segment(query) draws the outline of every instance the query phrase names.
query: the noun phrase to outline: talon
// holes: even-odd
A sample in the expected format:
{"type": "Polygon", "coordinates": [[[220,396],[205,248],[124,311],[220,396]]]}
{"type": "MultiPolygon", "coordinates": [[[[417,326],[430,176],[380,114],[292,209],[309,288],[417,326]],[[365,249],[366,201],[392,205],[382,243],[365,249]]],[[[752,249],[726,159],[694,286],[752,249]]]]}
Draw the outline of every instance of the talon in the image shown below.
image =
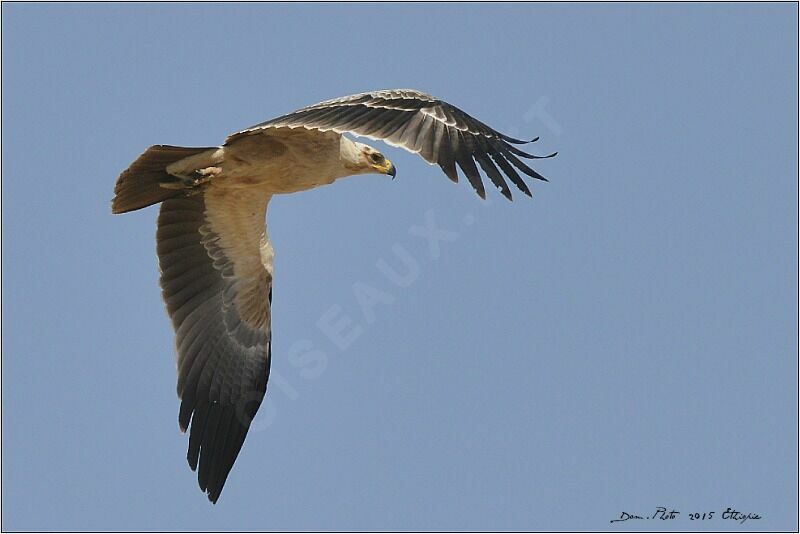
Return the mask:
{"type": "Polygon", "coordinates": [[[162,182],[159,184],[162,188],[179,190],[184,189],[195,189],[211,180],[223,170],[219,167],[208,167],[206,168],[194,170],[189,176],[174,176],[174,181],[162,182]]]}
{"type": "Polygon", "coordinates": [[[191,178],[184,179],[184,184],[188,187],[197,187],[210,181],[223,171],[220,167],[206,167],[208,168],[198,169],[193,172],[191,178]]]}
{"type": "Polygon", "coordinates": [[[205,177],[212,177],[213,175],[220,174],[223,170],[219,167],[206,167],[208,168],[199,169],[194,171],[194,174],[199,175],[205,177]]]}

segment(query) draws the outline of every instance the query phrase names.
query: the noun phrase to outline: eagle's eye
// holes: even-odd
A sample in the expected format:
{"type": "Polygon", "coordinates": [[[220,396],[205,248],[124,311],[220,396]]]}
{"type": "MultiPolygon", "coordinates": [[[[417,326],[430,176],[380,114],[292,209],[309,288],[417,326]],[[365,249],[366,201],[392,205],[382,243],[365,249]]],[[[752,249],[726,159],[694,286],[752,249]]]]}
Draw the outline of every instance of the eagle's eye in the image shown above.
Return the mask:
{"type": "Polygon", "coordinates": [[[369,154],[369,160],[374,164],[379,164],[383,162],[384,158],[385,157],[381,154],[376,152],[369,154]]]}

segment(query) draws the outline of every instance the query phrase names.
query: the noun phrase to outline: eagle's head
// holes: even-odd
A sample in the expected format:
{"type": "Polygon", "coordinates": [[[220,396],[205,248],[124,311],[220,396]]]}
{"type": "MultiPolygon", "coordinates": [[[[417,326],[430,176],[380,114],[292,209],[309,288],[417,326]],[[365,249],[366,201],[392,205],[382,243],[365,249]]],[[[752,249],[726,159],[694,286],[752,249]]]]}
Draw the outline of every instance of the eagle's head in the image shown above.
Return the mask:
{"type": "Polygon", "coordinates": [[[392,162],[385,157],[381,152],[370,146],[360,143],[356,143],[359,149],[358,156],[358,164],[362,173],[375,173],[388,175],[394,178],[396,175],[396,169],[392,162]]]}

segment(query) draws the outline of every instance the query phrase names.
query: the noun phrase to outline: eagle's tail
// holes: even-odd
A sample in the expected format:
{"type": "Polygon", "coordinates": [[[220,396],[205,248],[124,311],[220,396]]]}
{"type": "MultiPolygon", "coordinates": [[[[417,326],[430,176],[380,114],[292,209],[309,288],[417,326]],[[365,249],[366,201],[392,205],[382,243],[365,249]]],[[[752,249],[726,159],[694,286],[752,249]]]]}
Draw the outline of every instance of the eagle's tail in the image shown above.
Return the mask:
{"type": "Polygon", "coordinates": [[[197,148],[179,147],[164,145],[154,145],[149,148],[140,156],[119,176],[114,190],[115,195],[112,201],[112,213],[117,214],[140,209],[163,201],[169,198],[181,195],[181,191],[174,188],[163,187],[162,184],[173,182],[177,179],[166,172],[166,167],[173,163],[190,156],[209,150],[209,147],[197,148]]]}

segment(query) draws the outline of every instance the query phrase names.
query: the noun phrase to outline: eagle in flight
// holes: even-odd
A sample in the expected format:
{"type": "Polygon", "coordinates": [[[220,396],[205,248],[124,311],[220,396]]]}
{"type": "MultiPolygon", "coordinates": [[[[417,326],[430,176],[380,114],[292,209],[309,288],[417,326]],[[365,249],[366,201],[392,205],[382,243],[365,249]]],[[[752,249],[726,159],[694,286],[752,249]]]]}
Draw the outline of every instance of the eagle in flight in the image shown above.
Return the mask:
{"type": "Polygon", "coordinates": [[[230,135],[221,147],[188,148],[164,145],[151,146],[118,177],[111,209],[115,215],[161,203],[156,234],[162,294],[176,334],[180,430],[190,429],[187,459],[209,501],[216,503],[266,391],[271,359],[271,309],[274,255],[265,224],[267,206],[273,195],[310,190],[350,175],[375,174],[396,175],[395,167],[379,150],[346,137],[345,133],[381,141],[419,155],[430,164],[437,164],[451,181],[458,182],[457,166],[481,198],[486,194],[478,166],[507,199],[513,199],[506,178],[527,197],[532,193],[518,172],[539,180],[546,179],[521,160],[554,156],[534,156],[514,146],[529,142],[506,136],[444,101],[416,90],[382,90],[343,97],[312,105],[230,135]]]}

